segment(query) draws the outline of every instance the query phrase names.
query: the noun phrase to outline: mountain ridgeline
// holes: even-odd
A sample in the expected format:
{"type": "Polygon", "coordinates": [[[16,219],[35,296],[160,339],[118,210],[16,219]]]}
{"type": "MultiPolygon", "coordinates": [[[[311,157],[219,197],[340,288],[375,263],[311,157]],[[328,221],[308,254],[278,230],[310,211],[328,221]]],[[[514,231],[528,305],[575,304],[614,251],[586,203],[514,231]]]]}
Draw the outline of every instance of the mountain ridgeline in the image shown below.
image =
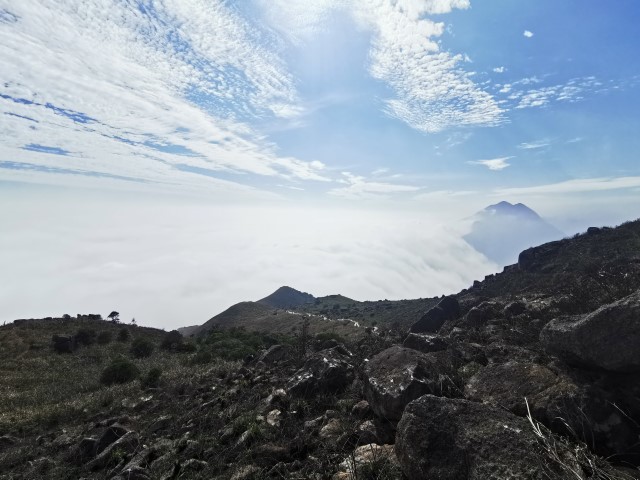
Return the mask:
{"type": "MultiPolygon", "coordinates": [[[[0,396],[0,479],[108,478],[113,479],[214,479],[419,480],[433,478],[444,480],[570,480],[640,479],[640,219],[614,228],[591,228],[582,234],[522,250],[514,263],[454,295],[413,300],[360,302],[338,295],[317,298],[286,286],[261,300],[237,304],[190,331],[190,337],[83,316],[19,321],[0,328],[0,391],[11,393],[0,396]]],[[[526,207],[515,205],[520,214],[536,218],[526,207]]]]}

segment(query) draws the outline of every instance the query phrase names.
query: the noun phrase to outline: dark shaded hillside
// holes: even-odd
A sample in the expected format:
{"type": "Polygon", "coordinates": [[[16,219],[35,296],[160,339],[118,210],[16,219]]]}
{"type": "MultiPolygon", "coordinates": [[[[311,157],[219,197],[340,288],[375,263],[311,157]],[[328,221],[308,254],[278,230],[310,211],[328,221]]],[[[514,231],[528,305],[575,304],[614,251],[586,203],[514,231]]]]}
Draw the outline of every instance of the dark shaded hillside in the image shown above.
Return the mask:
{"type": "Polygon", "coordinates": [[[610,302],[630,293],[640,285],[640,219],[612,228],[592,228],[587,232],[570,238],[552,242],[523,251],[516,265],[506,267],[502,273],[486,277],[483,282],[475,282],[473,286],[458,295],[465,303],[476,299],[489,299],[497,297],[536,297],[557,304],[559,309],[567,313],[578,313],[590,311],[602,304],[610,302]]]}

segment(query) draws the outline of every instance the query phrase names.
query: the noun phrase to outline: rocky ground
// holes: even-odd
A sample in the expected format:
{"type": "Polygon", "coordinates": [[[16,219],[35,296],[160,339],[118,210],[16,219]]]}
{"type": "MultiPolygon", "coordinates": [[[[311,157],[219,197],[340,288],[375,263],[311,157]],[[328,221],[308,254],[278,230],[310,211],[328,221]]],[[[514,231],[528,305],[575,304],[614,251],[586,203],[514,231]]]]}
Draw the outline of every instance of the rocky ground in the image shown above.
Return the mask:
{"type": "MultiPolygon", "coordinates": [[[[455,296],[443,297],[398,337],[382,329],[352,341],[296,336],[240,361],[212,359],[196,362],[211,345],[204,338],[180,352],[172,347],[135,361],[142,370],[162,362],[166,373],[155,382],[137,380],[115,385],[89,384],[77,394],[88,401],[74,405],[73,415],[59,415],[56,422],[44,417],[10,417],[9,399],[0,413],[0,479],[72,478],[99,479],[444,479],[640,479],[640,222],[633,222],[611,230],[591,230],[588,234],[524,251],[519,263],[455,296]]],[[[44,359],[59,358],[76,369],[96,355],[109,356],[114,348],[126,355],[125,341],[58,353],[16,348],[14,354],[34,368],[44,359]]],[[[25,323],[0,328],[1,339],[18,338],[46,327],[25,323]]],[[[2,376],[3,396],[26,395],[33,386],[6,388],[13,368],[2,376]]],[[[68,325],[60,321],[57,334],[68,333],[68,325]]],[[[47,335],[57,330],[48,325],[47,335]]]]}

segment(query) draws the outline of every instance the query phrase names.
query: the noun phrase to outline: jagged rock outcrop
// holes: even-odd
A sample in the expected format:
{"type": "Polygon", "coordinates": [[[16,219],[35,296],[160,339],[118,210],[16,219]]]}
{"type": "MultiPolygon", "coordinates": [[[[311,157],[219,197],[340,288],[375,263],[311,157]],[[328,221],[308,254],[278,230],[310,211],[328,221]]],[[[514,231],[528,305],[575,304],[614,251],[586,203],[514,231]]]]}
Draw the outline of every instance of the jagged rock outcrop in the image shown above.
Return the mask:
{"type": "MultiPolygon", "coordinates": [[[[398,426],[395,451],[402,470],[409,480],[437,479],[442,480],[490,480],[519,479],[523,480],[570,479],[585,478],[579,475],[565,473],[547,457],[528,421],[496,407],[460,399],[454,399],[426,395],[408,404],[398,426]]],[[[582,471],[572,453],[558,446],[558,453],[566,464],[577,472],[582,471]]]]}
{"type": "Polygon", "coordinates": [[[460,316],[460,307],[457,299],[453,296],[448,296],[441,299],[437,305],[425,313],[425,315],[412,325],[410,329],[410,333],[437,333],[438,331],[447,320],[451,320],[460,316]]]}
{"type": "Polygon", "coordinates": [[[393,422],[398,421],[401,417],[405,407],[409,402],[427,393],[438,395],[461,396],[460,383],[457,373],[446,352],[424,354],[415,350],[394,345],[371,358],[364,368],[364,393],[372,409],[377,416],[393,422]]]}
{"type": "Polygon", "coordinates": [[[309,397],[321,392],[340,392],[353,382],[354,378],[354,368],[351,362],[350,356],[346,355],[343,348],[339,347],[336,348],[317,352],[307,359],[303,367],[296,372],[290,379],[287,384],[287,392],[292,395],[296,396],[309,397]]]}
{"type": "Polygon", "coordinates": [[[278,344],[272,346],[261,354],[258,358],[258,362],[263,362],[266,364],[271,364],[292,358],[294,351],[293,347],[289,345],[282,345],[278,344]]]}
{"type": "Polygon", "coordinates": [[[613,303],[603,306],[589,314],[555,319],[547,324],[541,332],[540,341],[548,352],[557,356],[571,365],[601,369],[617,372],[640,372],[640,311],[640,289],[634,293],[613,303]]]}

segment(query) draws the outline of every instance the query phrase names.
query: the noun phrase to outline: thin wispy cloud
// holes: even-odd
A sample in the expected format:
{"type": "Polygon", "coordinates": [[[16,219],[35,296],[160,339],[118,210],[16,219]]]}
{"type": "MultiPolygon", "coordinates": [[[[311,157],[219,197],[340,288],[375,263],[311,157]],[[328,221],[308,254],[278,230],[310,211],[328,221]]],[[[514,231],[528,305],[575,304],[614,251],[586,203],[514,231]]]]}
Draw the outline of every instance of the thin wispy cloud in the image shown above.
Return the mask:
{"type": "Polygon", "coordinates": [[[495,171],[499,171],[504,169],[512,165],[506,161],[514,157],[512,156],[507,157],[502,157],[498,158],[481,160],[469,161],[467,162],[468,164],[485,166],[490,170],[495,171]]]}
{"type": "Polygon", "coordinates": [[[532,150],[544,148],[549,146],[552,144],[547,140],[539,140],[541,141],[529,142],[524,142],[518,145],[518,148],[521,149],[528,150],[532,150]]]}
{"type": "Polygon", "coordinates": [[[533,194],[537,195],[554,194],[565,194],[591,192],[640,188],[640,176],[629,176],[627,177],[609,177],[578,179],[574,179],[550,184],[525,187],[504,188],[496,190],[494,194],[498,196],[533,194]]]}
{"type": "Polygon", "coordinates": [[[390,194],[413,192],[420,190],[420,186],[406,185],[388,182],[372,181],[362,176],[355,175],[349,172],[342,172],[343,178],[338,181],[346,186],[331,189],[328,193],[331,195],[348,198],[370,198],[383,197],[390,194]]]}
{"type": "Polygon", "coordinates": [[[526,30],[523,32],[523,36],[527,38],[532,38],[534,35],[534,33],[528,30],[526,30]]]}
{"type": "Polygon", "coordinates": [[[312,180],[324,180],[322,164],[276,155],[274,147],[247,123],[256,116],[290,117],[298,112],[297,97],[292,78],[278,54],[262,45],[258,34],[224,2],[206,2],[198,0],[168,1],[157,5],[116,3],[105,9],[93,2],[68,0],[56,3],[22,2],[5,7],[17,20],[0,28],[0,68],[3,73],[0,106],[12,115],[0,115],[0,129],[6,139],[0,150],[1,157],[48,167],[62,165],[73,170],[127,176],[143,182],[166,183],[206,183],[220,185],[215,175],[221,172],[238,172],[312,180]],[[39,144],[75,153],[65,156],[35,154],[24,149],[35,137],[39,144]]]}
{"type": "Polygon", "coordinates": [[[503,66],[499,66],[501,67],[494,67],[492,70],[493,72],[498,73],[504,73],[506,70],[507,69],[503,66]]]}

